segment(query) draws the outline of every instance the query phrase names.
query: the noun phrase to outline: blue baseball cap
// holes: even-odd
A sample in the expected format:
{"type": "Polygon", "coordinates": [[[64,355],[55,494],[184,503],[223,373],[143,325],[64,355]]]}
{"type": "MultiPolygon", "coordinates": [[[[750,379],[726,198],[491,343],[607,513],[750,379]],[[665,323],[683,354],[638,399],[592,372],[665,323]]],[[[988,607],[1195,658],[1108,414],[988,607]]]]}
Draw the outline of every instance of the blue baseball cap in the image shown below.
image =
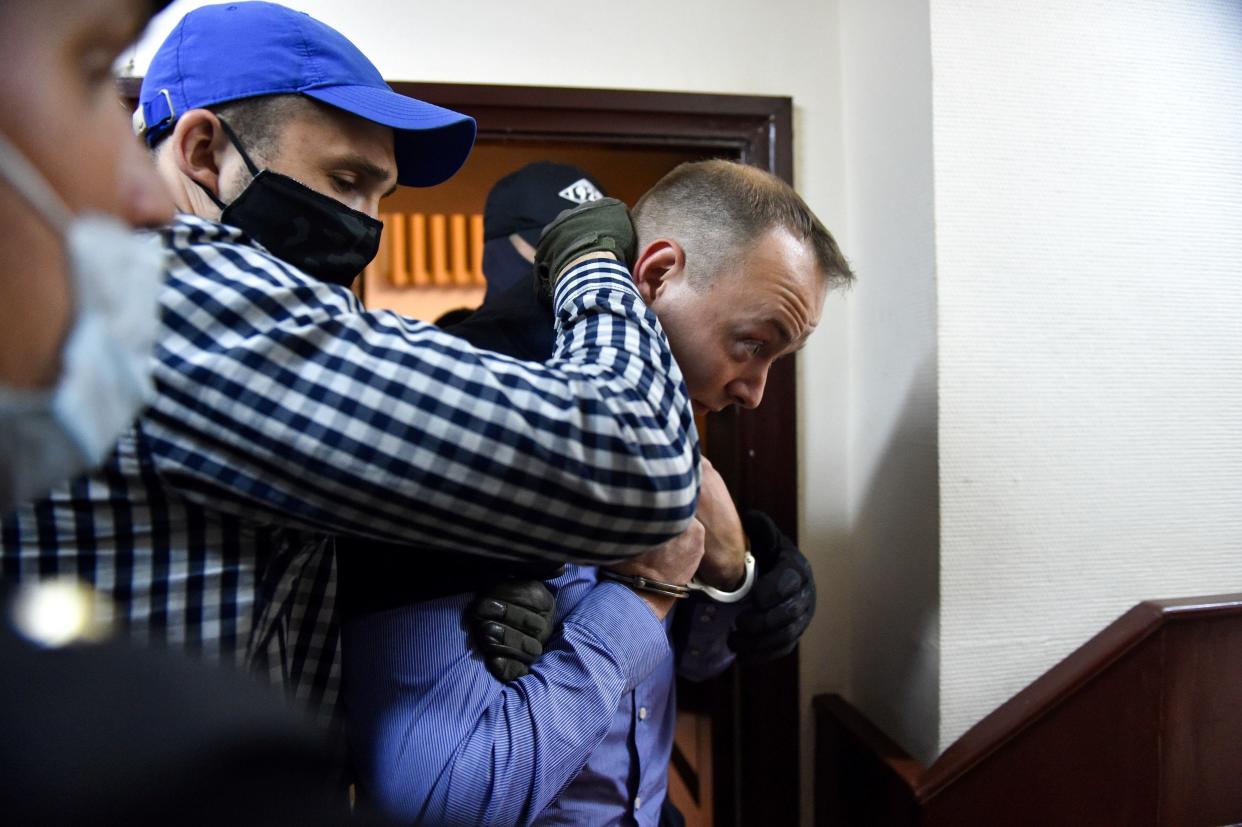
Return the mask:
{"type": "Polygon", "coordinates": [[[142,83],[134,119],[135,130],[152,146],[170,132],[178,116],[186,111],[258,96],[298,93],[394,130],[398,183],[409,186],[431,186],[447,180],[462,167],[473,145],[477,124],[469,116],[393,92],[371,62],[342,34],[304,13],[268,2],[241,2],[200,7],[187,13],[159,48],[142,83]]]}

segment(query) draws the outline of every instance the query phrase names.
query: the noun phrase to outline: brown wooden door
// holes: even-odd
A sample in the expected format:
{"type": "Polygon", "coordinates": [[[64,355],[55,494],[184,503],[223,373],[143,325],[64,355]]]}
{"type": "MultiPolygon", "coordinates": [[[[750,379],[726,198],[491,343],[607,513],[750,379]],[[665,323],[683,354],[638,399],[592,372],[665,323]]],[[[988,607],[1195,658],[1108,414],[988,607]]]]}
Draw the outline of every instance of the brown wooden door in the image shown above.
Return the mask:
{"type": "MultiPolygon", "coordinates": [[[[575,163],[593,172],[611,194],[632,204],[659,176],[683,159],[726,157],[754,164],[792,182],[792,103],[789,98],[600,90],[439,84],[396,83],[397,91],[471,114],[479,121],[479,148],[460,176],[464,185],[475,172],[495,163],[513,170],[540,154],[575,163]]],[[[708,685],[679,685],[681,722],[672,770],[678,777],[670,786],[675,802],[701,825],[793,825],[799,820],[799,716],[797,653],[766,666],[747,670],[733,669],[708,685]]],[[[712,415],[703,430],[706,449],[741,506],[765,509],[788,535],[797,539],[797,485],[795,363],[791,357],[774,364],[761,408],[712,415]]],[[[453,182],[437,190],[451,192],[453,182]]]]}

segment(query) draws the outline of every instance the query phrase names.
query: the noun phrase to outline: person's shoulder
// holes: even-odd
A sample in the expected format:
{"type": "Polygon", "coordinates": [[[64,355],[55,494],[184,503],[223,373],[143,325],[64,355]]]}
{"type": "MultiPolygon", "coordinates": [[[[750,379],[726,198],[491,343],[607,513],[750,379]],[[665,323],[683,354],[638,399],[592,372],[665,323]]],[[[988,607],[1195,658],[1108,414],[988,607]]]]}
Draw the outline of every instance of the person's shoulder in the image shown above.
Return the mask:
{"type": "Polygon", "coordinates": [[[248,240],[240,229],[188,213],[178,213],[169,224],[162,229],[161,233],[166,245],[173,249],[207,245],[228,245],[251,246],[248,240]]]}
{"type": "Polygon", "coordinates": [[[247,273],[291,275],[300,273],[253,242],[238,228],[189,214],[178,214],[162,233],[165,245],[171,254],[170,271],[173,277],[190,273],[210,278],[223,274],[235,279],[247,273]]]}
{"type": "MultiPolygon", "coordinates": [[[[169,282],[174,286],[190,287],[224,283],[240,294],[279,292],[288,301],[331,306],[350,311],[358,310],[352,292],[320,281],[275,256],[236,227],[188,214],[180,214],[161,232],[165,245],[171,254],[169,262],[169,282]]],[[[212,292],[217,301],[228,303],[227,293],[212,292]]]]}

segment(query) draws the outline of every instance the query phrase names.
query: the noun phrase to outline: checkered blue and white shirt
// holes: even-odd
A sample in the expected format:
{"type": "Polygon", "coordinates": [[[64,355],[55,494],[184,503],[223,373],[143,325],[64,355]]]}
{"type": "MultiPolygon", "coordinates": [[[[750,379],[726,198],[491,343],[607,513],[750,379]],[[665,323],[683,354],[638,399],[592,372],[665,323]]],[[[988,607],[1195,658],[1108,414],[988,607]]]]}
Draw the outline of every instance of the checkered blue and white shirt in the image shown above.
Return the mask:
{"type": "Polygon", "coordinates": [[[481,351],[432,327],[390,312],[365,310],[349,290],[315,280],[270,255],[228,226],[184,215],[162,233],[171,257],[156,362],[156,397],[98,472],[60,486],[42,501],[22,507],[0,523],[5,581],[73,574],[110,597],[114,623],[130,638],[180,648],[262,673],[326,717],[336,716],[340,641],[335,608],[334,535],[345,534],[508,558],[569,558],[594,564],[634,554],[681,531],[693,516],[698,486],[698,440],[685,388],[661,328],[618,263],[602,258],[579,265],[557,285],[557,356],[544,367],[481,351]]]}

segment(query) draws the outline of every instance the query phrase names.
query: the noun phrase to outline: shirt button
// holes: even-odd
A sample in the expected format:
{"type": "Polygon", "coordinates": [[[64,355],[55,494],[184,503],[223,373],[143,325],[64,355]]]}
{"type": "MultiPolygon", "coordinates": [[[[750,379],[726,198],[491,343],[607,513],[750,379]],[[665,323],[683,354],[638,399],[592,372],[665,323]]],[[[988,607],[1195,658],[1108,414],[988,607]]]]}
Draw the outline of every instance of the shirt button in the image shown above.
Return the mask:
{"type": "Polygon", "coordinates": [[[634,800],[633,805],[635,810],[640,809],[642,801],[641,796],[636,796],[634,800]]]}
{"type": "Polygon", "coordinates": [[[645,720],[648,716],[648,710],[645,706],[638,709],[638,714],[639,720],[645,720]]]}
{"type": "Polygon", "coordinates": [[[697,656],[701,655],[701,650],[697,648],[692,648],[689,653],[692,656],[698,657],[697,656]]]}

